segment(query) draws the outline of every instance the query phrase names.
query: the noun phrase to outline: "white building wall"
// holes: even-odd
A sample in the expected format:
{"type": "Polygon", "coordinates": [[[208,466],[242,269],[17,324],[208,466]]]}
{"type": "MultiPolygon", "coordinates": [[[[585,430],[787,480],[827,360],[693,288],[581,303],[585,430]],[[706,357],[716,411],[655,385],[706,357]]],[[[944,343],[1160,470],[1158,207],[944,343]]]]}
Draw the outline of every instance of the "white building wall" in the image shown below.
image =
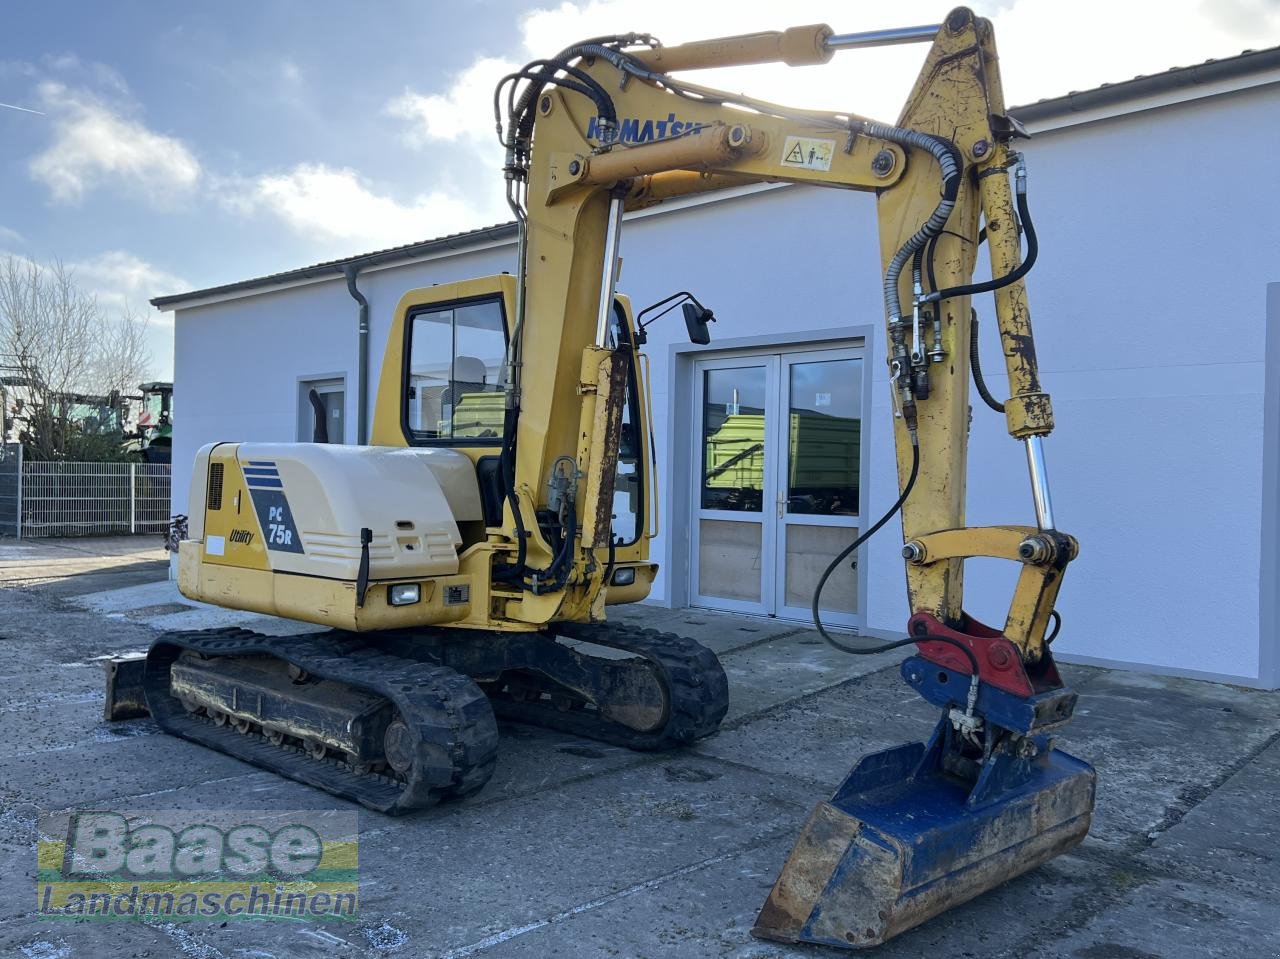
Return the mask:
{"type": "MultiPolygon", "coordinates": [[[[1032,210],[1041,242],[1041,260],[1028,282],[1045,387],[1053,395],[1058,427],[1046,444],[1058,524],[1082,540],[1082,556],[1070,569],[1059,605],[1066,623],[1054,650],[1062,656],[1258,682],[1265,283],[1280,278],[1280,210],[1271,158],[1280,154],[1276,86],[1043,133],[1028,144],[1032,210]]],[[[860,194],[792,186],[627,220],[620,287],[639,307],[679,289],[691,289],[716,312],[712,348],[758,337],[870,328],[866,370],[875,378],[868,420],[872,450],[864,469],[873,520],[896,498],[873,198],[860,194]]],[[[355,306],[340,278],[178,312],[175,374],[183,410],[175,434],[175,511],[183,511],[193,451],[213,439],[292,439],[296,434],[298,379],[341,372],[348,380],[347,439],[355,432],[355,306]]],[[[688,442],[687,387],[673,381],[673,345],[684,340],[683,324],[676,313],[651,327],[649,341],[663,526],[653,557],[680,571],[688,528],[671,523],[678,497],[690,497],[690,478],[671,475],[672,441],[688,442]]],[[[1022,449],[974,395],[969,523],[1033,523],[1022,449]]],[[[371,305],[370,410],[392,308],[407,288],[510,269],[514,250],[508,246],[369,272],[358,280],[371,305]]],[[[907,617],[898,532],[891,526],[868,545],[868,624],[874,629],[900,631],[907,617]]],[[[1016,571],[993,561],[969,562],[967,609],[996,626],[1002,623],[1016,571]]],[[[983,323],[983,364],[996,394],[1006,391],[989,296],[975,299],[983,323]]],[[[652,599],[680,603],[684,586],[661,575],[652,599]]]]}
{"type": "MultiPolygon", "coordinates": [[[[357,418],[356,393],[358,352],[357,306],[341,276],[323,281],[178,311],[175,320],[175,380],[185,408],[175,419],[173,466],[173,512],[185,514],[194,453],[206,443],[217,441],[289,441],[297,439],[299,380],[337,375],[346,378],[346,443],[356,443],[357,418]]],[[[362,274],[356,283],[370,304],[369,415],[372,424],[373,404],[392,311],[405,290],[510,269],[511,255],[503,247],[362,274]]]]}

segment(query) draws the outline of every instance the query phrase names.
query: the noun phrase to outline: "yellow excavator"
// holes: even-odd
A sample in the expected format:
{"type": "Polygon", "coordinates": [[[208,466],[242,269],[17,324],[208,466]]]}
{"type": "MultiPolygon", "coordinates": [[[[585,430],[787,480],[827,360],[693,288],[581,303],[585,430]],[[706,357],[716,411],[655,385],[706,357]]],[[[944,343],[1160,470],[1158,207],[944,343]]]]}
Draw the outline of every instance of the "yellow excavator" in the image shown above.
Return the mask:
{"type": "MultiPolygon", "coordinates": [[[[841,36],[817,25],[668,47],[639,34],[591,38],[505,77],[494,96],[509,202],[518,224],[516,272],[406,292],[393,312],[368,446],[216,442],[198,451],[191,490],[189,535],[178,547],[179,590],[191,599],[318,624],[324,631],[279,638],[238,629],[160,635],[144,660],[109,665],[108,717],[150,713],[165,730],[387,813],[402,813],[475,792],[490,778],[498,752],[496,716],[640,749],[675,748],[715,732],[727,710],[727,679],[713,652],[686,638],[608,623],[607,606],[645,599],[657,572],[647,553],[658,522],[643,329],[616,288],[623,212],[678,197],[752,183],[787,182],[875,192],[878,202],[888,353],[900,493],[896,506],[832,561],[812,601],[816,624],[830,643],[856,655],[915,643],[903,679],[942,712],[933,738],[865,757],[808,821],[753,930],[768,938],[852,947],[874,945],[1071,847],[1086,835],[1093,805],[1094,770],[1051,745],[1076,704],[1048,649],[1060,623],[1053,605],[1077,542],[1054,525],[1041,442],[1054,426],[1049,398],[1040,385],[1023,277],[1036,257],[1017,122],[1006,114],[991,24],[960,7],[937,26],[841,36]],[[924,67],[895,125],[848,114],[794,109],[700,86],[679,75],[702,68],[764,63],[823,64],[842,48],[931,40],[924,67]],[[821,592],[832,569],[901,510],[910,614],[907,640],[868,648],[829,634],[819,618],[821,592]],[[965,526],[965,476],[971,376],[1027,453],[1037,525],[965,526]],[[982,625],[963,610],[964,560],[981,555],[1018,563],[1021,572],[1003,628],[982,625]],[[992,291],[1011,395],[1001,404],[989,394],[977,366],[970,298],[992,291]],[[993,279],[974,282],[975,259],[985,241],[993,279]]],[[[705,344],[710,311],[684,292],[662,304],[682,307],[691,338],[705,344]]]]}

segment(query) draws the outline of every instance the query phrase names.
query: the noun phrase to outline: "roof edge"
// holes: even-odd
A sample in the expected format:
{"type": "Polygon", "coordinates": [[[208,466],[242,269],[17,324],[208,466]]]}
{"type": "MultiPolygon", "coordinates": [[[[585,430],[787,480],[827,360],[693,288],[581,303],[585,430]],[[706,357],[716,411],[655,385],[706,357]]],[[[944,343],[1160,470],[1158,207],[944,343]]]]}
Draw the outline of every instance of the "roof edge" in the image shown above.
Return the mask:
{"type": "Polygon", "coordinates": [[[437,253],[468,250],[480,243],[508,240],[516,237],[516,222],[509,222],[402,246],[369,254],[363,254],[293,270],[184,293],[156,297],[149,301],[152,306],[163,311],[198,298],[225,296],[247,290],[327,277],[341,277],[349,266],[359,269],[415,259],[437,253]]]}
{"type": "Polygon", "coordinates": [[[1158,74],[1143,76],[1021,106],[1010,107],[1008,112],[1024,123],[1036,123],[1182,89],[1226,81],[1280,67],[1280,46],[1262,50],[1250,51],[1225,59],[1214,60],[1188,67],[1176,67],[1158,74]]]}

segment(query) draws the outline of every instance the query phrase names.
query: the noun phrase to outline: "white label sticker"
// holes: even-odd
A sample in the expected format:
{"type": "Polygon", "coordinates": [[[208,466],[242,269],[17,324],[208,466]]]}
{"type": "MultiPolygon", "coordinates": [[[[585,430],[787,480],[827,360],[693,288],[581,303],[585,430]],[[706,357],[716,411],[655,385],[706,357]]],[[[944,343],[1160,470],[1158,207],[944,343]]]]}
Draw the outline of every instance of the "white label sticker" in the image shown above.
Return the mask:
{"type": "Polygon", "coordinates": [[[225,538],[222,536],[211,535],[206,537],[205,546],[205,551],[207,555],[222,556],[225,554],[225,538]]]}
{"type": "Polygon", "coordinates": [[[781,165],[819,171],[830,171],[837,141],[797,136],[787,136],[784,141],[781,165]]]}
{"type": "Polygon", "coordinates": [[[819,392],[815,394],[815,407],[831,406],[831,393],[827,392],[819,392]]]}

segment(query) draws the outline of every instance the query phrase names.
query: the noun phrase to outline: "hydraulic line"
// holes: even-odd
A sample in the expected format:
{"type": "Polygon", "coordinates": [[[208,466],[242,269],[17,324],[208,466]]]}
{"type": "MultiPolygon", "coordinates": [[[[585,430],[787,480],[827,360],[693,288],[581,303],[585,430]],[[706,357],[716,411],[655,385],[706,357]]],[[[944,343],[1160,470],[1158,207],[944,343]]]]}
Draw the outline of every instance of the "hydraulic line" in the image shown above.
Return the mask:
{"type": "Polygon", "coordinates": [[[978,340],[979,322],[976,310],[971,309],[970,332],[970,367],[976,389],[986,405],[996,412],[1002,413],[1006,410],[1003,403],[995,399],[988,389],[982,374],[978,340]]]}
{"type": "Polygon", "coordinates": [[[958,640],[945,636],[929,636],[913,637],[869,647],[858,647],[845,644],[836,639],[826,631],[820,615],[820,601],[822,593],[830,577],[838,566],[852,553],[875,534],[901,509],[914,487],[919,472],[920,456],[918,444],[912,443],[912,464],[908,478],[899,497],[886,513],[832,560],[821,576],[813,595],[811,610],[814,624],[821,637],[834,648],[848,654],[859,655],[873,655],[925,641],[946,643],[960,650],[969,662],[972,672],[970,703],[974,700],[979,671],[977,658],[970,648],[958,640]]]}
{"type": "MultiPolygon", "coordinates": [[[[930,303],[953,297],[992,292],[1012,284],[1023,278],[1033,266],[1038,256],[1038,242],[1027,202],[1025,173],[1020,159],[1017,178],[1016,201],[1019,219],[1027,241],[1027,251],[1022,263],[1003,277],[981,282],[934,291],[921,297],[921,303],[930,303]]],[[[932,257],[930,256],[930,269],[932,269],[932,257]]]]}
{"type": "Polygon", "coordinates": [[[955,205],[961,181],[962,157],[955,144],[942,138],[875,122],[864,122],[861,131],[869,136],[885,140],[906,147],[922,149],[932,154],[939,164],[943,180],[942,196],[931,216],[898,250],[886,270],[884,278],[884,299],[889,323],[897,323],[902,316],[898,285],[902,270],[908,259],[935,237],[941,233],[955,205]]]}

